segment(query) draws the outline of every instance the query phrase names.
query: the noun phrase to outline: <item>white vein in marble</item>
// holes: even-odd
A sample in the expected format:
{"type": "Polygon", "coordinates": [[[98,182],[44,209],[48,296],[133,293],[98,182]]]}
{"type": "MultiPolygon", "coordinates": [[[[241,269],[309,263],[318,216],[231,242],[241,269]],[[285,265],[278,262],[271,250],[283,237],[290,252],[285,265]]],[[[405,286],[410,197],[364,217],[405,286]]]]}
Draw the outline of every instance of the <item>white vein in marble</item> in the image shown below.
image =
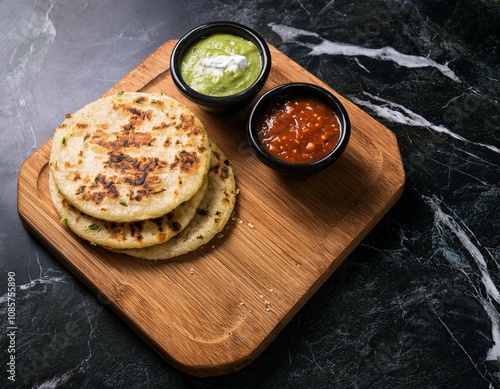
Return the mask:
{"type": "MultiPolygon", "coordinates": [[[[445,64],[440,64],[427,57],[409,55],[401,53],[391,47],[386,47],[375,49],[369,49],[343,43],[329,41],[323,38],[318,33],[279,24],[269,23],[270,28],[281,37],[284,42],[291,42],[311,49],[309,54],[314,56],[323,55],[340,55],[353,57],[358,65],[368,72],[367,68],[360,63],[357,57],[363,56],[385,61],[392,61],[401,66],[409,68],[426,67],[432,67],[437,69],[444,75],[460,83],[458,76],[445,64]],[[319,39],[320,43],[303,42],[299,38],[308,36],[319,39]]],[[[372,100],[382,104],[376,104],[371,101],[367,101],[354,97],[350,98],[356,104],[368,108],[378,116],[392,123],[426,128],[437,133],[442,133],[460,141],[487,149],[496,153],[500,153],[500,148],[493,145],[472,141],[458,134],[454,131],[442,125],[433,124],[423,117],[401,105],[364,92],[372,100]]]]}
{"type": "Polygon", "coordinates": [[[281,37],[284,42],[291,42],[308,48],[311,50],[309,54],[314,56],[325,55],[340,55],[350,57],[367,57],[383,61],[390,61],[407,68],[420,68],[431,67],[437,69],[444,75],[457,82],[461,82],[460,78],[445,64],[441,64],[427,57],[404,54],[389,46],[374,49],[343,43],[330,41],[321,37],[319,34],[305,30],[279,24],[269,23],[270,28],[281,37]],[[301,42],[298,38],[307,36],[320,39],[320,43],[301,42]]]}
{"type": "MultiPolygon", "coordinates": [[[[434,213],[434,223],[437,230],[440,234],[444,236],[450,233],[454,235],[469,255],[477,267],[477,271],[479,271],[482,288],[474,282],[468,274],[475,271],[467,262],[467,258],[463,258],[456,252],[451,259],[450,254],[443,251],[443,253],[452,267],[466,276],[472,287],[476,298],[480,302],[491,321],[492,339],[494,343],[492,347],[487,351],[486,360],[500,362],[500,314],[495,303],[500,305],[500,293],[491,276],[486,259],[481,252],[479,243],[473,234],[456,215],[449,215],[443,209],[441,201],[435,197],[424,197],[424,201],[430,206],[434,213]]],[[[497,263],[497,259],[491,258],[497,263]]],[[[453,248],[447,248],[453,251],[453,248]]]]}
{"type": "MultiPolygon", "coordinates": [[[[70,279],[68,275],[55,269],[49,268],[44,270],[41,265],[36,253],[37,262],[40,270],[38,277],[36,278],[31,278],[31,274],[27,273],[31,281],[23,284],[16,285],[16,300],[29,298],[34,293],[38,293],[41,289],[41,293],[45,292],[45,286],[51,286],[63,283],[70,283],[70,279]]],[[[0,306],[6,308],[8,299],[8,293],[6,293],[0,297],[0,306]]]]}
{"type": "MultiPolygon", "coordinates": [[[[28,102],[32,100],[30,88],[32,84],[31,80],[41,69],[56,35],[56,30],[49,16],[54,4],[50,2],[46,12],[35,11],[32,6],[21,3],[17,4],[9,9],[5,9],[1,12],[9,12],[8,23],[0,27],[0,32],[4,44],[1,48],[0,65],[5,71],[5,76],[0,82],[0,118],[5,119],[5,124],[11,129],[24,127],[30,129],[31,141],[19,138],[24,132],[16,131],[14,136],[3,138],[7,142],[13,142],[12,148],[25,148],[31,143],[31,147],[27,152],[28,156],[37,146],[35,131],[32,122],[36,120],[36,111],[28,102]]],[[[18,161],[12,161],[16,166],[18,161]]]]}
{"type": "Polygon", "coordinates": [[[72,369],[62,374],[58,375],[32,387],[32,389],[54,389],[58,387],[63,387],[76,373],[81,372],[85,372],[86,370],[83,366],[86,361],[83,361],[72,369]]]}
{"type": "Polygon", "coordinates": [[[500,153],[500,149],[495,146],[483,143],[471,141],[456,133],[444,126],[433,124],[423,117],[401,105],[397,103],[389,101],[380,97],[364,92],[364,95],[377,102],[382,103],[378,105],[372,102],[359,99],[355,97],[351,97],[351,100],[356,104],[368,108],[372,111],[379,117],[384,119],[394,124],[398,124],[423,127],[438,133],[443,133],[453,138],[463,142],[485,148],[496,153],[500,153]]]}

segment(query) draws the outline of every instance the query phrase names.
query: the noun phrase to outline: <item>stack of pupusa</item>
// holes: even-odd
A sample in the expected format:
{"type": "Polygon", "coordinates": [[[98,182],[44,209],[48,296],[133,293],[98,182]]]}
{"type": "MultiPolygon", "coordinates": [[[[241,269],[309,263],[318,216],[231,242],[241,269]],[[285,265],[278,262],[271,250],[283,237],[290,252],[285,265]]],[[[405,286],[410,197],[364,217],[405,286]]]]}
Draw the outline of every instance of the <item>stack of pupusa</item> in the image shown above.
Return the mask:
{"type": "Polygon", "coordinates": [[[52,200],[61,220],[77,235],[93,244],[103,246],[109,250],[147,259],[168,259],[194,250],[209,241],[224,228],[234,208],[236,195],[234,173],[223,151],[210,140],[200,120],[184,105],[172,98],[159,94],[129,92],[99,99],[87,105],[67,118],[54,132],[50,158],[49,188],[52,200]]]}

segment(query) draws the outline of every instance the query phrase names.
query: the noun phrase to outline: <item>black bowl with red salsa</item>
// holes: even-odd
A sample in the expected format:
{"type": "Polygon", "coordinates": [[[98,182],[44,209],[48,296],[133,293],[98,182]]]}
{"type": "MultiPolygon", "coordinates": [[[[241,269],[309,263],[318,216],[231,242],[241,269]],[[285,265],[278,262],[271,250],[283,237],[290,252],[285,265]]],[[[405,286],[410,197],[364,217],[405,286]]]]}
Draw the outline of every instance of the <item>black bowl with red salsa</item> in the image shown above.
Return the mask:
{"type": "Polygon", "coordinates": [[[350,137],[350,123],[348,115],[344,107],[334,95],[325,89],[316,85],[307,83],[287,83],[279,86],[267,92],[256,102],[249,117],[247,133],[250,143],[261,161],[278,172],[290,174],[301,174],[314,173],[327,167],[337,159],[345,149],[350,137]]]}

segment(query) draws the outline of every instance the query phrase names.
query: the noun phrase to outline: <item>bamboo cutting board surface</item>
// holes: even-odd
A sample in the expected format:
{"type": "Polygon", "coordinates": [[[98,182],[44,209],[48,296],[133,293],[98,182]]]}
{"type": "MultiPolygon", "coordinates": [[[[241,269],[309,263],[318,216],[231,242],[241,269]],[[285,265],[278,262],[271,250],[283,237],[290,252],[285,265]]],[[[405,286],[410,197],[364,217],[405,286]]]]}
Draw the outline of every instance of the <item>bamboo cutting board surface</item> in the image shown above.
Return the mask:
{"type": "MultiPolygon", "coordinates": [[[[152,347],[172,365],[193,375],[206,376],[225,374],[240,369],[255,359],[400,197],[404,185],[405,175],[397,142],[393,133],[334,91],[349,112],[352,128],[351,140],[344,154],[333,166],[313,176],[298,178],[280,176],[260,163],[252,153],[245,134],[245,120],[249,109],[234,116],[216,116],[201,110],[181,96],[172,83],[169,72],[169,60],[175,41],[167,41],[105,95],[126,91],[164,92],[189,106],[201,119],[210,135],[225,151],[234,168],[239,192],[234,213],[223,233],[197,251],[169,261],[145,261],[110,252],[86,243],[61,224],[51,202],[48,187],[48,161],[51,142],[47,142],[23,163],[19,172],[18,191],[18,212],[26,227],[80,279],[104,301],[152,347]]],[[[270,45],[273,65],[270,76],[262,92],[285,82],[297,81],[314,83],[332,89],[270,45]]]]}

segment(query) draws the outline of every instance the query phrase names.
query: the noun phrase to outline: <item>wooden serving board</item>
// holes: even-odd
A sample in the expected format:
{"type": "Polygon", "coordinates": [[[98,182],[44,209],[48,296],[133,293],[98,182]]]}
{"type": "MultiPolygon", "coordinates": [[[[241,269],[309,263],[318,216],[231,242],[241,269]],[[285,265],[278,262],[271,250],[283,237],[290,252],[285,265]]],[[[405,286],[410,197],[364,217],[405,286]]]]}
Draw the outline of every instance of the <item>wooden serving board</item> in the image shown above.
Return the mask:
{"type": "MultiPolygon", "coordinates": [[[[279,175],[260,163],[251,151],[245,135],[245,121],[248,110],[233,116],[218,116],[203,111],[181,96],[172,83],[169,72],[169,57],[176,41],[167,41],[105,95],[123,91],[163,92],[185,103],[200,117],[210,135],[226,152],[234,168],[239,190],[235,212],[224,231],[203,248],[174,260],[152,262],[112,253],[81,240],[60,223],[49,196],[48,183],[48,161],[51,142],[47,142],[23,163],[19,172],[18,191],[18,211],[26,227],[77,276],[133,328],[150,346],[175,367],[196,376],[214,376],[238,370],[255,359],[392,206],[402,193],[405,175],[399,150],[394,134],[350,102],[334,92],[346,107],[352,123],[351,140],[344,154],[333,166],[313,176],[295,178],[279,175]]],[[[269,79],[262,92],[285,82],[297,81],[314,83],[332,89],[270,45],[273,64],[269,79]]]]}

